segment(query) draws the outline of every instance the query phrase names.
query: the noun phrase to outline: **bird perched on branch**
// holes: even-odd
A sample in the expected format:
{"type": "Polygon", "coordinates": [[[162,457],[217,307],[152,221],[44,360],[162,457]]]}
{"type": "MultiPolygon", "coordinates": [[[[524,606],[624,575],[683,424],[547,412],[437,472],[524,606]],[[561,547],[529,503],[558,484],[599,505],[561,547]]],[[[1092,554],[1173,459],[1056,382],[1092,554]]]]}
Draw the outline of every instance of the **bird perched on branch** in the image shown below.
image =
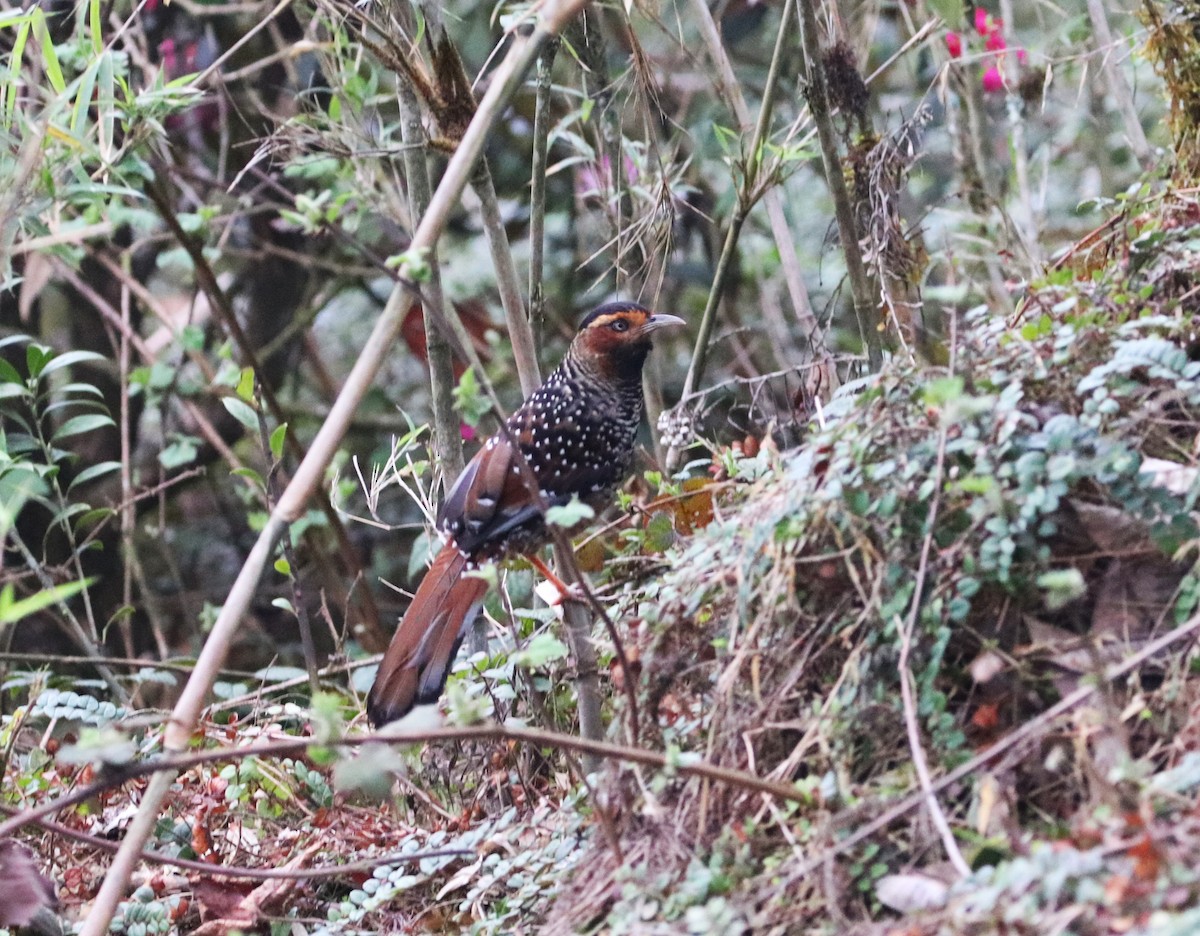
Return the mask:
{"type": "Polygon", "coordinates": [[[544,570],[535,554],[551,540],[545,517],[548,507],[566,505],[574,497],[596,509],[606,504],[626,476],[633,462],[635,436],[644,410],[641,376],[655,331],[685,323],[674,315],[654,314],[636,303],[618,302],[601,305],[584,318],[563,362],[477,453],[450,490],[436,524],[447,540],[423,579],[385,655],[367,699],[367,714],[376,727],[400,718],[416,705],[437,702],[446,681],[452,660],[481,607],[487,586],[483,578],[468,574],[484,562],[522,553],[544,570]]]}

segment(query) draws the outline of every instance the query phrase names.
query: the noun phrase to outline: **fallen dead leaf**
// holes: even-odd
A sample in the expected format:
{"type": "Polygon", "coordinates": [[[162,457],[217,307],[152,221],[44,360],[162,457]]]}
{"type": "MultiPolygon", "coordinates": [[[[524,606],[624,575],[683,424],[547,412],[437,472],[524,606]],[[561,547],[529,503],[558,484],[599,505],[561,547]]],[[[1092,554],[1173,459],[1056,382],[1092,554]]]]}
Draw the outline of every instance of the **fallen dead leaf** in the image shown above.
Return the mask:
{"type": "Polygon", "coordinates": [[[10,839],[0,840],[0,926],[23,926],[31,922],[40,910],[57,906],[57,899],[53,883],[38,870],[34,853],[27,847],[10,839]]]}

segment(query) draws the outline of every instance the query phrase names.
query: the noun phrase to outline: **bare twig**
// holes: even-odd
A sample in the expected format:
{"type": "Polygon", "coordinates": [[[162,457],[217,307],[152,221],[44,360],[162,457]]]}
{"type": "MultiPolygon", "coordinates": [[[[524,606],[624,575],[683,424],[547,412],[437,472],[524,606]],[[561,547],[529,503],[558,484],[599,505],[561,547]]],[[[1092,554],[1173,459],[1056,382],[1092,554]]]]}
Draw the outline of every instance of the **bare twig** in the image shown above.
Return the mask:
{"type": "Polygon", "coordinates": [[[938,446],[933,488],[926,520],[926,533],[923,543],[908,618],[903,622],[897,620],[901,641],[899,668],[904,718],[913,762],[931,819],[941,838],[949,860],[961,877],[970,876],[970,868],[963,856],[939,802],[933,791],[927,760],[921,740],[912,675],[909,665],[912,638],[919,616],[940,501],[948,430],[944,425],[939,432],[938,446]]]}
{"type": "MultiPolygon", "coordinates": [[[[661,752],[538,729],[486,724],[466,727],[448,727],[416,732],[386,731],[358,737],[336,739],[319,743],[310,737],[271,741],[257,744],[180,753],[170,753],[143,763],[127,765],[69,793],[18,813],[0,824],[0,839],[71,806],[91,799],[103,791],[145,776],[174,776],[193,767],[254,758],[271,759],[297,755],[313,747],[357,748],[369,744],[402,744],[505,740],[591,754],[600,758],[671,770],[682,776],[702,778],[790,802],[806,803],[810,801],[809,795],[793,784],[763,778],[745,771],[724,767],[691,757],[670,756],[661,752]]],[[[123,844],[128,845],[132,823],[123,844]]]]}
{"type": "MultiPolygon", "coordinates": [[[[477,854],[474,849],[451,848],[410,854],[393,853],[344,864],[289,870],[281,868],[242,868],[174,857],[151,850],[141,851],[141,859],[148,862],[201,873],[206,877],[241,880],[319,880],[368,873],[383,865],[412,863],[430,858],[477,854]]],[[[120,846],[118,842],[87,833],[42,817],[36,824],[47,831],[107,852],[116,852],[120,846]]],[[[0,804],[0,812],[15,816],[19,812],[12,807],[0,804]]]]}

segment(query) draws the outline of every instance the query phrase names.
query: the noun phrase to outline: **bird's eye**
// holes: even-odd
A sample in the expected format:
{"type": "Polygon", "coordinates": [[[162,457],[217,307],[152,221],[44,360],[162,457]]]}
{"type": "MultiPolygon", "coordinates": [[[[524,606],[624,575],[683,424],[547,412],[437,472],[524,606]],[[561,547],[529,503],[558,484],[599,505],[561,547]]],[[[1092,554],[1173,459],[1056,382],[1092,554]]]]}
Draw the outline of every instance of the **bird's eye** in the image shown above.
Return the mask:
{"type": "Polygon", "coordinates": [[[617,319],[611,323],[610,328],[617,332],[623,332],[628,330],[629,324],[625,319],[617,319]]]}

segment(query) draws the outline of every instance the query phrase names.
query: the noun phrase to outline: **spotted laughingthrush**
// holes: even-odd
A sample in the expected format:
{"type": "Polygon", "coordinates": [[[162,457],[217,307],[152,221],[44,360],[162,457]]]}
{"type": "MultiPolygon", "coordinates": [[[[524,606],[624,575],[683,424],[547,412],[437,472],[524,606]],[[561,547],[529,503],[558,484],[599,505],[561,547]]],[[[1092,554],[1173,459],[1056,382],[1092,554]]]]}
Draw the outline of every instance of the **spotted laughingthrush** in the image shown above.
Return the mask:
{"type": "Polygon", "coordinates": [[[436,522],[446,541],[423,579],[384,657],[367,700],[367,714],[376,727],[403,717],[417,704],[435,703],[440,696],[457,650],[481,607],[488,586],[484,579],[468,573],[484,562],[522,553],[532,559],[551,540],[544,514],[549,507],[565,505],[575,497],[595,509],[606,505],[631,468],[636,434],[644,409],[641,376],[655,331],[685,323],[674,315],[654,314],[636,303],[618,302],[601,305],[584,318],[562,363],[506,422],[506,429],[488,439],[451,488],[436,522]]]}

